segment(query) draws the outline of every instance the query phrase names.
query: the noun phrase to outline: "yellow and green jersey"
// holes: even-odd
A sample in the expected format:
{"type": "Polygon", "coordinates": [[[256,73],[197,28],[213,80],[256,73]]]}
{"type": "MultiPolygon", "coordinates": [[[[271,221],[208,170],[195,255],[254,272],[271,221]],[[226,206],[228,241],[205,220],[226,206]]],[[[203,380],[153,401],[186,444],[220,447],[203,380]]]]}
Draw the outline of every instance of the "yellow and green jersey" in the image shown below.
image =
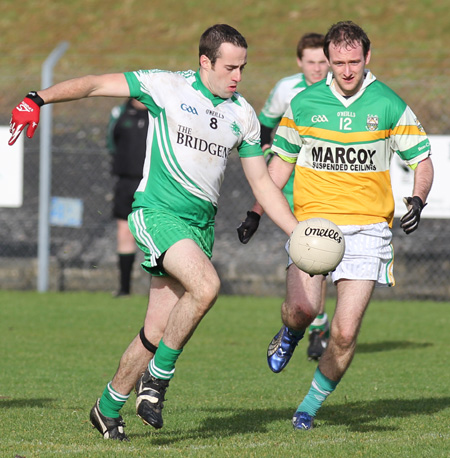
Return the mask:
{"type": "Polygon", "coordinates": [[[324,217],[339,225],[363,225],[386,221],[391,227],[394,213],[394,203],[389,170],[393,154],[397,153],[406,164],[414,169],[420,161],[425,159],[431,154],[429,141],[424,130],[412,111],[400,97],[384,84],[378,81],[371,73],[367,71],[362,89],[347,99],[336,91],[331,72],[327,79],[309,87],[293,98],[278,128],[272,148],[282,159],[295,164],[294,193],[294,213],[299,221],[315,217],[324,217]]]}
{"type": "MultiPolygon", "coordinates": [[[[277,82],[271,91],[258,117],[261,124],[273,130],[278,125],[294,96],[308,87],[303,73],[298,73],[283,78],[277,82]]],[[[293,193],[294,171],[288,181],[282,190],[293,212],[293,193]]]]}

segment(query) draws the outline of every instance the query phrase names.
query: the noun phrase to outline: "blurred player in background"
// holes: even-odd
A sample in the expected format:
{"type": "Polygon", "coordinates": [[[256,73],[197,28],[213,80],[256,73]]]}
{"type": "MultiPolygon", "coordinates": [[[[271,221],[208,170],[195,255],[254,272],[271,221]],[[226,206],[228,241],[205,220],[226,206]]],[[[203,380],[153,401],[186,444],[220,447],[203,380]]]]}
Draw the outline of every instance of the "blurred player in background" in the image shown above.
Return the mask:
{"type": "MultiPolygon", "coordinates": [[[[259,116],[261,127],[261,144],[268,164],[273,156],[271,148],[273,130],[278,126],[293,97],[311,85],[325,79],[329,69],[328,62],[323,51],[324,40],[325,36],[317,33],[307,33],[301,37],[297,45],[297,64],[302,72],[281,79],[272,90],[259,116]]],[[[325,311],[326,293],[326,277],[323,277],[321,306],[317,316],[310,326],[309,331],[309,344],[307,350],[308,359],[318,361],[327,345],[329,335],[329,324],[327,315],[325,311]]],[[[260,205],[256,203],[252,210],[248,212],[246,220],[238,227],[238,235],[241,243],[247,243],[256,231],[263,211],[260,205]]],[[[287,183],[283,188],[283,192],[289,203],[292,211],[294,210],[293,199],[294,172],[287,183]]]]}
{"type": "MultiPolygon", "coordinates": [[[[344,234],[346,247],[343,259],[331,276],[337,291],[336,307],[331,324],[328,346],[320,359],[309,391],[295,412],[292,421],[295,430],[308,430],[313,428],[316,415],[322,404],[335,389],[351,364],[363,318],[375,286],[393,286],[393,249],[391,244],[394,204],[389,169],[394,152],[414,171],[414,183],[411,197],[405,198],[407,213],[400,219],[400,225],[407,235],[416,230],[433,181],[433,170],[430,143],[423,128],[412,111],[403,100],[366,69],[371,57],[370,40],[362,29],[351,21],[337,23],[330,28],[325,38],[324,51],[331,69],[327,79],[309,87],[293,98],[277,130],[272,146],[275,155],[269,165],[269,173],[281,189],[285,186],[295,166],[294,189],[294,211],[299,222],[314,217],[326,218],[338,225],[344,234]]],[[[283,326],[268,345],[267,358],[270,369],[277,373],[283,370],[289,362],[298,343],[320,309],[322,284],[322,276],[309,276],[292,264],[287,269],[286,296],[281,308],[283,326]]]]}
{"type": "Polygon", "coordinates": [[[146,141],[149,122],[148,111],[145,105],[135,99],[131,98],[125,103],[113,108],[108,126],[107,145],[113,157],[112,174],[118,178],[114,190],[113,216],[117,221],[117,249],[120,285],[116,297],[130,296],[132,272],[136,254],[136,243],[133,235],[130,231],[128,225],[128,216],[131,212],[135,192],[141,180],[146,152],[146,141]]]}
{"type": "MultiPolygon", "coordinates": [[[[152,275],[147,312],[143,327],[122,356],[116,373],[90,412],[91,423],[106,439],[127,440],[120,411],[135,386],[137,415],[146,423],[158,429],[163,426],[162,412],[165,393],[174,374],[176,361],[200,322],[214,303],[219,293],[220,280],[211,260],[217,204],[229,154],[237,149],[245,175],[255,196],[269,217],[289,236],[298,223],[281,191],[270,178],[261,147],[259,122],[253,109],[237,90],[247,63],[247,42],[236,29],[225,24],[215,24],[202,34],[199,45],[199,69],[175,72],[151,70],[81,77],[59,83],[49,88],[28,94],[12,113],[9,144],[13,144],[26,126],[28,137],[32,137],[39,121],[40,105],[98,96],[133,97],[144,103],[149,113],[149,128],[143,177],[136,191],[129,223],[138,245],[144,252],[143,268],[152,275]]],[[[113,329],[109,338],[115,338],[113,329]]]]}

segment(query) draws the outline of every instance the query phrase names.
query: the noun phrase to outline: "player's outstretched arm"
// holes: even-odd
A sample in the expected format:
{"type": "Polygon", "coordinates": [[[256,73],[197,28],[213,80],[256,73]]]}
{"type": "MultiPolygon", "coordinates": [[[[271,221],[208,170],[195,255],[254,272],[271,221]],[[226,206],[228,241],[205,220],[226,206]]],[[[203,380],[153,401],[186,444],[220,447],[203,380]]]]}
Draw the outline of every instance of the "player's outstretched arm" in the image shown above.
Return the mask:
{"type": "Polygon", "coordinates": [[[32,138],[39,122],[40,116],[40,107],[45,104],[63,102],[97,96],[126,97],[130,96],[129,89],[125,76],[121,72],[116,74],[94,75],[90,75],[65,81],[38,92],[34,91],[29,93],[12,111],[10,125],[10,129],[11,137],[8,144],[13,145],[24,129],[27,128],[27,134],[28,138],[32,138]]]}
{"type": "Polygon", "coordinates": [[[43,90],[39,90],[39,94],[43,99],[46,104],[78,100],[83,98],[100,96],[113,97],[130,97],[129,88],[124,73],[113,73],[115,74],[93,75],[89,75],[69,80],[62,82],[43,90]]]}

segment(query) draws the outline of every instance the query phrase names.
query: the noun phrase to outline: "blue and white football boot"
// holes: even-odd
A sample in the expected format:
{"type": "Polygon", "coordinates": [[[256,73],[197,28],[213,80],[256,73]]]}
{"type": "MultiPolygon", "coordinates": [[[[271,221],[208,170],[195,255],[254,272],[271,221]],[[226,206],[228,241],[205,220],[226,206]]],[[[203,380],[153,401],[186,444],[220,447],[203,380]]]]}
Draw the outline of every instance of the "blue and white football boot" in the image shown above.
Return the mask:
{"type": "Polygon", "coordinates": [[[296,411],[293,417],[292,422],[293,426],[295,430],[308,430],[313,429],[314,425],[314,417],[305,412],[302,412],[296,411]]]}
{"type": "Polygon", "coordinates": [[[294,336],[285,325],[284,325],[272,340],[268,347],[267,356],[268,365],[273,372],[277,373],[281,372],[288,363],[298,343],[302,339],[303,335],[298,336],[294,336]]]}

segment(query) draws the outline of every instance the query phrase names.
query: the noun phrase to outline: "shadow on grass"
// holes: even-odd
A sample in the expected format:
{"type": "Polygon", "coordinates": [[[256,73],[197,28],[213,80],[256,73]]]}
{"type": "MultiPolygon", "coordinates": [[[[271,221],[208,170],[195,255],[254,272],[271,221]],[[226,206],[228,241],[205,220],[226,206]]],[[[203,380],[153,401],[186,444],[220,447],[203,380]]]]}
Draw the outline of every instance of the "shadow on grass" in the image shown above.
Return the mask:
{"type": "Polygon", "coordinates": [[[57,400],[53,398],[22,399],[12,398],[6,396],[0,397],[0,408],[21,408],[38,407],[43,408],[48,407],[48,405],[53,403],[57,400]]]}
{"type": "Polygon", "coordinates": [[[356,353],[372,353],[389,351],[401,349],[418,349],[425,348],[429,347],[433,345],[432,343],[421,343],[406,341],[383,341],[385,342],[369,343],[358,343],[356,350],[356,353]]]}
{"type": "MultiPolygon", "coordinates": [[[[158,436],[152,436],[152,442],[156,445],[163,446],[181,442],[185,440],[202,439],[226,437],[251,433],[262,433],[267,431],[267,424],[283,420],[289,421],[293,413],[292,409],[243,409],[237,410],[234,408],[219,408],[215,409],[199,409],[208,415],[200,424],[187,431],[181,431],[176,429],[166,432],[162,431],[158,432],[158,436]]],[[[139,434],[129,434],[129,438],[136,437],[144,437],[152,434],[154,430],[149,433],[139,434]]],[[[190,415],[183,410],[178,415],[190,415]]]]}
{"type": "Polygon", "coordinates": [[[332,425],[346,425],[351,431],[358,432],[371,432],[388,430],[392,432],[393,426],[385,427],[375,424],[380,418],[404,418],[417,415],[434,415],[438,412],[447,408],[450,406],[450,397],[443,398],[423,398],[407,400],[385,399],[381,399],[376,401],[351,403],[342,405],[326,406],[325,404],[320,411],[320,418],[332,425]]]}
{"type": "MultiPolygon", "coordinates": [[[[406,400],[385,399],[369,402],[360,402],[329,406],[323,406],[320,411],[320,416],[315,425],[320,429],[322,421],[329,425],[346,426],[349,431],[363,433],[372,432],[393,431],[393,426],[383,426],[377,423],[379,419],[387,417],[394,418],[404,418],[417,415],[433,415],[450,406],[450,397],[444,398],[425,398],[406,400]]],[[[255,433],[264,433],[268,431],[267,425],[274,422],[286,421],[288,429],[293,413],[293,409],[245,409],[239,410],[222,408],[224,409],[203,409],[208,415],[201,424],[188,431],[173,430],[166,432],[159,432],[158,437],[152,436],[152,443],[162,446],[181,442],[185,440],[216,438],[255,433]]],[[[144,437],[153,434],[150,432],[142,434],[130,434],[130,437],[144,437]]],[[[178,414],[183,416],[183,411],[178,414]]]]}

